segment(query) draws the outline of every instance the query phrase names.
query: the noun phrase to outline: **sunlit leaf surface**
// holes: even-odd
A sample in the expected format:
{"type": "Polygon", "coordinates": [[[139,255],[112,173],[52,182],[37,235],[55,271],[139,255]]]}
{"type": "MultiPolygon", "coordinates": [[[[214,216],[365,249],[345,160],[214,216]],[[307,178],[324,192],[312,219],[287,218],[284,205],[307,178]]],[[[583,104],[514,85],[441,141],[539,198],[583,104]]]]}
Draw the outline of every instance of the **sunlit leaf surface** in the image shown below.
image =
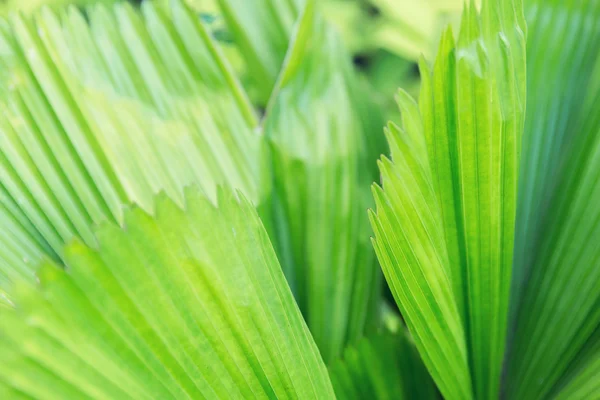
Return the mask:
{"type": "Polygon", "coordinates": [[[66,271],[48,260],[38,272],[39,286],[20,285],[14,293],[14,308],[0,310],[0,390],[13,396],[46,399],[78,399],[89,398],[122,399],[274,398],[289,399],[301,398],[334,399],[327,371],[292,296],[267,235],[251,202],[237,199],[233,192],[224,189],[218,193],[217,206],[198,192],[186,191],[183,209],[163,195],[156,200],[155,218],[138,208],[124,211],[125,228],[106,222],[93,232],[98,241],[95,249],[76,241],[64,250],[66,271]]]}

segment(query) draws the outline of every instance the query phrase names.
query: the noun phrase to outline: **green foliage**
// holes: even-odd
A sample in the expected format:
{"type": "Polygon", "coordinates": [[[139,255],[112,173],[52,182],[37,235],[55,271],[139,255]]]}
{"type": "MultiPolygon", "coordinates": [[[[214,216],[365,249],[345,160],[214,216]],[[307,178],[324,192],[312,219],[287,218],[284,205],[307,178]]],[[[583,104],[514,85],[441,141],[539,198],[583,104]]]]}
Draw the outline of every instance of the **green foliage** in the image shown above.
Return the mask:
{"type": "Polygon", "coordinates": [[[422,62],[422,88],[418,107],[404,92],[399,94],[399,103],[403,113],[403,128],[390,124],[387,132],[392,160],[384,158],[380,164],[383,188],[374,187],[378,215],[371,216],[376,237],[374,244],[388,282],[427,365],[446,398],[494,398],[498,396],[506,333],[513,240],[513,225],[516,211],[518,166],[525,105],[525,25],[518,2],[508,2],[502,6],[486,3],[479,16],[474,6],[466,8],[457,43],[449,29],[444,35],[432,70],[422,62]]]}
{"type": "Polygon", "coordinates": [[[89,5],[96,2],[102,2],[107,4],[116,2],[116,0],[2,0],[0,3],[0,14],[6,14],[17,11],[25,13],[31,13],[37,10],[43,6],[59,7],[63,7],[66,5],[73,4],[83,6],[89,5]]]}
{"type": "Polygon", "coordinates": [[[30,275],[42,253],[60,260],[63,244],[78,236],[90,245],[94,242],[91,226],[107,219],[122,223],[122,205],[134,202],[147,211],[152,210],[154,194],[162,190],[181,204],[183,187],[196,183],[212,199],[218,183],[241,189],[254,202],[259,202],[261,140],[253,132],[257,124],[253,111],[239,84],[204,28],[189,10],[176,2],[171,10],[145,2],[140,13],[125,3],[110,8],[100,5],[88,11],[89,25],[77,10],[69,9],[56,13],[46,10],[32,18],[14,15],[4,24],[0,36],[2,72],[0,83],[4,116],[0,122],[2,130],[0,140],[1,180],[0,219],[13,226],[16,234],[6,239],[16,243],[0,250],[4,262],[11,279],[18,275],[30,275]]]}
{"type": "Polygon", "coordinates": [[[354,110],[357,103],[351,99],[358,88],[337,37],[314,11],[315,2],[311,2],[302,17],[275,90],[275,99],[268,108],[265,123],[265,134],[271,150],[274,191],[273,211],[276,228],[275,242],[279,244],[280,252],[288,280],[324,358],[328,362],[339,356],[347,343],[356,341],[364,332],[367,324],[375,325],[380,279],[372,248],[368,240],[369,229],[366,211],[370,204],[369,187],[375,176],[373,166],[377,149],[369,151],[375,140],[354,110]]]}
{"type": "Polygon", "coordinates": [[[326,370],[284,278],[265,230],[248,200],[237,200],[231,191],[219,191],[216,207],[200,193],[186,191],[183,210],[165,196],[157,198],[154,218],[138,208],[124,212],[125,229],[107,222],[95,230],[97,250],[75,241],[64,249],[67,272],[49,262],[43,263],[39,272],[40,285],[35,288],[24,286],[16,291],[15,308],[2,311],[0,319],[1,353],[0,375],[3,386],[35,398],[334,398],[326,370]]]}
{"type": "Polygon", "coordinates": [[[261,105],[265,105],[268,100],[282,66],[294,24],[307,0],[284,0],[280,1],[262,0],[216,0],[243,57],[249,70],[253,89],[258,92],[257,99],[261,105]]]}
{"type": "Polygon", "coordinates": [[[341,399],[354,399],[358,400],[367,398],[388,399],[421,399],[425,400],[437,398],[435,387],[416,350],[404,331],[403,332],[398,334],[379,334],[361,339],[357,344],[346,349],[343,358],[333,363],[330,369],[330,375],[337,397],[341,399]]]}
{"type": "Polygon", "coordinates": [[[327,18],[332,21],[343,34],[353,52],[365,53],[378,49],[382,49],[408,60],[417,61],[422,54],[429,56],[434,55],[439,35],[445,23],[450,22],[456,22],[459,18],[464,2],[457,0],[424,0],[420,1],[406,0],[324,0],[324,8],[327,18]]]}
{"type": "Polygon", "coordinates": [[[0,398],[80,399],[201,398],[437,399],[600,399],[600,185],[600,0],[487,0],[467,5],[459,19],[462,2],[392,0],[175,0],[62,2],[49,1],[51,8],[39,8],[41,2],[5,3],[1,11],[21,9],[0,22],[0,398]],[[389,110],[395,93],[401,114],[389,110]],[[383,135],[384,115],[402,122],[388,124],[383,135]]]}
{"type": "MultiPolygon", "coordinates": [[[[530,30],[528,45],[528,114],[525,127],[517,234],[513,296],[514,338],[509,358],[508,393],[515,398],[546,398],[575,377],[570,371],[585,371],[591,382],[600,378],[597,361],[600,357],[600,268],[600,249],[597,243],[600,236],[599,182],[600,166],[597,155],[600,148],[600,95],[600,1],[546,1],[530,0],[526,8],[530,30]]],[[[584,398],[594,398],[600,395],[596,384],[596,395],[583,391],[584,398]]]]}

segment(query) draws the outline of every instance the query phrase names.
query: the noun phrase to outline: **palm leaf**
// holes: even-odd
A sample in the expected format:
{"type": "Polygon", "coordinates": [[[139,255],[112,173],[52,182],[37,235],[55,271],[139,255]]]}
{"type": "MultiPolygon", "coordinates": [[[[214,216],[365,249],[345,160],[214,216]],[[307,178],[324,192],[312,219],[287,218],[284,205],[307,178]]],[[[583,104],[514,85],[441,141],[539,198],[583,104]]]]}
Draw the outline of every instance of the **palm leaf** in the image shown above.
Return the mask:
{"type": "Polygon", "coordinates": [[[94,242],[91,226],[106,219],[118,222],[123,220],[122,205],[133,201],[149,212],[152,208],[153,195],[162,190],[181,204],[183,187],[197,183],[209,197],[214,198],[216,185],[225,184],[241,190],[256,204],[260,198],[261,155],[262,139],[253,132],[257,123],[251,107],[241,88],[207,32],[192,12],[178,1],[169,9],[147,1],[139,13],[124,3],[112,7],[98,6],[87,10],[89,25],[75,8],[56,13],[46,10],[30,18],[14,15],[1,24],[0,40],[2,73],[0,77],[0,97],[4,114],[0,127],[0,219],[3,229],[10,227],[14,233],[0,252],[2,264],[12,266],[6,275],[31,275],[30,262],[45,254],[59,260],[64,242],[76,236],[90,244],[94,242]]]}
{"type": "Polygon", "coordinates": [[[443,36],[433,70],[421,63],[423,82],[418,108],[404,95],[399,96],[404,118],[403,129],[392,125],[387,129],[393,161],[384,158],[381,163],[383,189],[374,188],[378,214],[371,214],[376,237],[374,244],[385,275],[425,362],[445,398],[494,398],[499,395],[501,370],[504,353],[511,273],[520,140],[523,127],[525,94],[525,25],[520,1],[485,2],[480,15],[472,5],[465,10],[457,43],[449,30],[443,36]]]}
{"type": "Polygon", "coordinates": [[[600,80],[600,1],[565,2],[532,0],[526,4],[531,34],[528,49],[530,62],[528,66],[528,116],[525,128],[515,264],[512,341],[509,357],[506,394],[519,398],[545,398],[556,395],[556,390],[568,380],[575,379],[568,393],[577,393],[578,385],[587,386],[589,381],[576,375],[586,358],[579,355],[588,352],[591,358],[600,358],[599,335],[594,333],[600,326],[600,250],[597,245],[600,234],[600,219],[598,182],[600,167],[597,155],[600,148],[600,120],[598,116],[600,80]]]}
{"type": "Polygon", "coordinates": [[[570,383],[557,394],[556,399],[565,400],[584,400],[598,398],[600,395],[600,358],[596,357],[597,358],[579,372],[570,383]]]}
{"type": "Polygon", "coordinates": [[[559,381],[554,386],[552,390],[553,395],[557,398],[564,399],[586,399],[597,398],[600,394],[600,356],[600,324],[584,346],[579,351],[579,352],[559,381]]]}
{"type": "Polygon", "coordinates": [[[368,154],[367,139],[366,122],[353,112],[353,94],[357,90],[350,65],[337,37],[315,10],[315,2],[310,1],[300,21],[266,115],[264,130],[271,149],[274,180],[273,218],[275,235],[283,265],[298,302],[326,362],[338,357],[347,343],[355,341],[362,335],[369,321],[374,320],[379,291],[379,277],[370,243],[368,222],[364,211],[369,205],[369,185],[374,177],[368,154]]]}
{"type": "Polygon", "coordinates": [[[3,361],[0,366],[0,388],[40,399],[65,398],[334,398],[327,372],[284,278],[267,235],[251,203],[244,199],[238,201],[232,191],[224,190],[217,195],[217,206],[196,191],[186,191],[183,209],[164,195],[156,200],[155,218],[137,207],[124,213],[125,229],[107,221],[95,231],[97,250],[76,241],[65,248],[66,271],[48,261],[43,264],[38,274],[40,285],[20,285],[14,292],[15,308],[0,310],[0,353],[3,361]]]}

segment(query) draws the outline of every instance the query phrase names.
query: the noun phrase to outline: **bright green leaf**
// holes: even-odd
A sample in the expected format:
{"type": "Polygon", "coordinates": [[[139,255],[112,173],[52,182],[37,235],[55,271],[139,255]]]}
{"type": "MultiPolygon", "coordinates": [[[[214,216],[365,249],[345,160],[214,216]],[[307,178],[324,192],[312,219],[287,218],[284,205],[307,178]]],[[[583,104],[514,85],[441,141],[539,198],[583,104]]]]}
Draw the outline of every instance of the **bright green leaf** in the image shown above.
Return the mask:
{"type": "Polygon", "coordinates": [[[165,196],[158,197],[154,218],[137,207],[124,213],[124,229],[107,222],[96,230],[97,249],[90,248],[77,241],[65,249],[66,271],[47,261],[38,273],[40,285],[21,285],[14,294],[15,308],[0,310],[0,389],[40,399],[93,398],[115,399],[168,398],[245,398],[295,398],[334,399],[327,371],[292,296],[267,235],[251,203],[246,200],[237,200],[233,192],[226,190],[218,194],[218,207],[196,191],[186,191],[184,210],[165,196]]]}
{"type": "Polygon", "coordinates": [[[500,382],[505,346],[517,195],[517,177],[525,103],[525,25],[520,1],[496,2],[485,2],[480,15],[472,4],[465,10],[457,42],[450,29],[444,34],[432,69],[421,63],[422,87],[418,108],[405,94],[400,94],[399,101],[403,115],[403,127],[389,126],[388,133],[393,162],[385,158],[381,162],[383,189],[374,188],[378,213],[371,216],[376,238],[374,244],[386,277],[424,361],[444,396],[449,399],[498,398],[500,391],[500,382]]]}

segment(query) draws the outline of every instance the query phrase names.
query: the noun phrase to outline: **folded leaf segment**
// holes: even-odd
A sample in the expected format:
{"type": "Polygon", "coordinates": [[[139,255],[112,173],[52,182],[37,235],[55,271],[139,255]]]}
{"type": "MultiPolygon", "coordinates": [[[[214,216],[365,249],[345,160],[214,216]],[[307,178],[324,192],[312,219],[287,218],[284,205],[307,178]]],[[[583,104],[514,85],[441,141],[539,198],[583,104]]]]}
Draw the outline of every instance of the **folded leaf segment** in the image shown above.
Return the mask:
{"type": "Polygon", "coordinates": [[[14,307],[0,310],[0,393],[5,398],[76,399],[181,399],[218,398],[225,399],[270,398],[293,399],[302,398],[335,399],[325,366],[289,289],[265,230],[252,204],[227,189],[217,194],[217,206],[197,191],[185,191],[183,209],[163,194],[156,199],[155,218],[138,208],[124,211],[125,228],[106,222],[96,229],[97,250],[76,241],[64,250],[65,270],[48,261],[39,270],[39,285],[20,284],[15,292],[14,307]]]}
{"type": "Polygon", "coordinates": [[[380,274],[369,239],[370,231],[366,210],[371,204],[370,185],[376,177],[376,154],[382,154],[383,137],[372,125],[379,125],[379,113],[366,114],[375,107],[368,103],[338,37],[317,11],[315,1],[310,1],[298,24],[264,120],[264,131],[271,155],[273,179],[273,240],[277,245],[284,269],[301,309],[327,363],[339,357],[347,344],[356,342],[368,328],[376,329],[380,294],[380,274]]]}
{"type": "Polygon", "coordinates": [[[385,275],[424,361],[444,396],[450,399],[495,398],[499,396],[507,328],[517,196],[517,181],[525,106],[525,24],[520,1],[485,1],[480,13],[473,4],[466,8],[457,41],[449,29],[443,36],[432,68],[421,62],[422,87],[418,105],[402,92],[397,96],[404,119],[401,128],[391,123],[386,132],[391,149],[391,160],[384,157],[380,163],[383,188],[373,187],[378,210],[370,215],[375,233],[374,245],[385,275]]]}
{"type": "Polygon", "coordinates": [[[600,229],[600,92],[600,1],[579,1],[531,0],[526,3],[526,13],[530,32],[527,46],[528,56],[528,88],[527,115],[523,142],[513,286],[511,339],[507,362],[506,391],[508,397],[532,399],[553,397],[559,393],[562,398],[587,399],[600,397],[600,366],[600,229]]]}

